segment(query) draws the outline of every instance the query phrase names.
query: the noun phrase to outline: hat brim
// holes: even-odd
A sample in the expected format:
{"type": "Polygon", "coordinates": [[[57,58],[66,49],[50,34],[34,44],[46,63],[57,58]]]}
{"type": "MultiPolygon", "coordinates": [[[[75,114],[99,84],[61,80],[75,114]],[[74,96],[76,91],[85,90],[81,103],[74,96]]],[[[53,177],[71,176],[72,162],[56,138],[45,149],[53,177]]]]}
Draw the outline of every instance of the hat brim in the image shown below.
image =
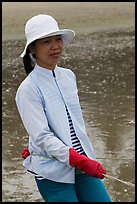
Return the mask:
{"type": "Polygon", "coordinates": [[[43,38],[57,35],[61,35],[62,37],[62,39],[65,47],[66,46],[70,43],[71,43],[71,42],[75,36],[75,35],[74,31],[73,31],[69,29],[61,29],[63,30],[54,31],[47,34],[48,33],[43,33],[43,34],[32,39],[30,40],[32,41],[27,41],[27,42],[25,46],[24,50],[21,55],[21,57],[24,57],[25,53],[26,55],[26,50],[29,44],[38,39],[43,39],[43,38]]]}

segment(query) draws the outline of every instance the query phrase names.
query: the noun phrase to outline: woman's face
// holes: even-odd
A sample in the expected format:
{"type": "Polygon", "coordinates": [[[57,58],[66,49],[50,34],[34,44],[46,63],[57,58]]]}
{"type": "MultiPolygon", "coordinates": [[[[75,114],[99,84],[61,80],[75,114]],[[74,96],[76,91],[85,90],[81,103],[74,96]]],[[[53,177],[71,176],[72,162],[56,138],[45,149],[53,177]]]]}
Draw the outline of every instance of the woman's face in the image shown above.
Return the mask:
{"type": "Polygon", "coordinates": [[[60,59],[61,57],[62,52],[64,47],[61,35],[57,35],[55,36],[47,37],[45,38],[36,40],[33,44],[29,46],[30,50],[32,54],[35,54],[36,59],[36,63],[40,66],[45,68],[53,70],[60,59]]]}

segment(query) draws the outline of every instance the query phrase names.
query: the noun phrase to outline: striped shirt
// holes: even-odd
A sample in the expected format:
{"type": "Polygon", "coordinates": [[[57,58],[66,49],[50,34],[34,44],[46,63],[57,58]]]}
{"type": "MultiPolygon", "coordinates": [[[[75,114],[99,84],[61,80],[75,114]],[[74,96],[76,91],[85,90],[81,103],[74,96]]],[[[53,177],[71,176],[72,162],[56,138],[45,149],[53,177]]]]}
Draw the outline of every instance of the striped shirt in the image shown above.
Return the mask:
{"type": "Polygon", "coordinates": [[[72,121],[71,117],[67,108],[67,106],[65,106],[66,108],[66,110],[68,118],[70,130],[70,132],[72,143],[73,148],[80,154],[85,154],[85,153],[77,136],[76,135],[72,121]]]}
{"type": "MultiPolygon", "coordinates": [[[[69,125],[70,129],[70,132],[72,143],[73,148],[80,154],[82,154],[86,155],[84,151],[78,138],[76,135],[72,121],[72,120],[66,105],[65,106],[68,118],[69,125]]],[[[45,179],[43,177],[36,174],[35,173],[28,170],[28,172],[35,174],[35,176],[38,177],[36,178],[40,180],[45,179]]]]}

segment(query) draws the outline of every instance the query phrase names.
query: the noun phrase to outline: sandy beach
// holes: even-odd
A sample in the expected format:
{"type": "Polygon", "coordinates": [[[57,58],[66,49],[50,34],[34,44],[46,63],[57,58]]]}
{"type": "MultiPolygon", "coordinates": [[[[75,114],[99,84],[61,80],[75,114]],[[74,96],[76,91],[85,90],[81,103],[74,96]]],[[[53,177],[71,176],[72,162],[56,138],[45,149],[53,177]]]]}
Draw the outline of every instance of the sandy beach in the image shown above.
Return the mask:
{"type": "MultiPolygon", "coordinates": [[[[76,75],[79,92],[80,100],[88,135],[93,145],[98,160],[103,164],[106,169],[108,174],[128,182],[135,183],[135,101],[135,31],[135,2],[31,2],[2,2],[2,114],[2,202],[43,202],[35,183],[33,177],[28,174],[22,165],[22,161],[21,153],[28,143],[28,136],[19,116],[15,102],[15,97],[18,86],[26,76],[20,55],[22,52],[25,44],[24,25],[29,18],[40,13],[50,14],[59,21],[60,28],[68,28],[76,31],[76,36],[73,42],[64,51],[60,66],[72,69],[76,75]]],[[[113,202],[135,202],[135,189],[127,186],[116,181],[105,178],[104,182],[112,198],[113,202]]]]}
{"type": "Polygon", "coordinates": [[[20,39],[24,38],[24,25],[29,18],[40,13],[43,13],[51,15],[55,18],[60,22],[60,28],[69,28],[74,30],[77,34],[84,33],[91,33],[101,31],[111,30],[134,29],[135,25],[135,2],[31,2],[2,2],[2,40],[11,39],[20,39]]]}

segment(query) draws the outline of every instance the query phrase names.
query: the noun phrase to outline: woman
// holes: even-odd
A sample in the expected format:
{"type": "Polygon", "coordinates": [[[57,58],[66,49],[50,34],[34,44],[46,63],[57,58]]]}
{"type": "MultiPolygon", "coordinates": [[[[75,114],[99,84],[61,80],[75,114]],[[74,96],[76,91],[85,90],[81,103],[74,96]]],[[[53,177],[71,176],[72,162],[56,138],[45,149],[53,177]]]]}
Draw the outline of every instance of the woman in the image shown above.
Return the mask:
{"type": "Polygon", "coordinates": [[[24,50],[22,54],[25,70],[28,75],[20,85],[16,94],[16,99],[17,107],[23,123],[29,135],[29,144],[22,154],[24,159],[23,164],[27,171],[35,176],[35,180],[41,195],[46,202],[109,202],[111,201],[102,181],[106,173],[106,171],[100,163],[95,160],[95,156],[92,145],[87,135],[77,93],[76,79],[74,74],[71,70],[57,66],[59,60],[60,60],[63,49],[73,40],[75,34],[72,30],[66,29],[59,30],[57,21],[49,15],[39,14],[28,20],[25,27],[25,31],[27,42],[24,50]],[[31,63],[34,62],[34,67],[31,63]]]}

